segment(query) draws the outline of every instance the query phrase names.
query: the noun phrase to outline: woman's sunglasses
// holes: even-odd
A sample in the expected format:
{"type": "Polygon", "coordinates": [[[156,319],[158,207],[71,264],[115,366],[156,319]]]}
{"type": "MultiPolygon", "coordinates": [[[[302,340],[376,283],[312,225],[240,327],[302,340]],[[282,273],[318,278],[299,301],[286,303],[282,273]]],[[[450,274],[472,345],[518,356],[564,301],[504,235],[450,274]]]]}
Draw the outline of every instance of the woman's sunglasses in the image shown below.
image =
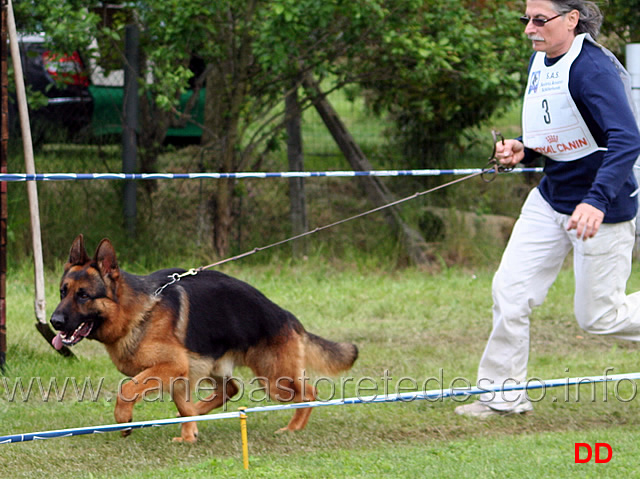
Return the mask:
{"type": "Polygon", "coordinates": [[[546,23],[563,15],[559,14],[555,16],[547,19],[541,18],[532,18],[525,16],[520,17],[519,19],[523,25],[527,26],[531,21],[535,27],[543,27],[547,24],[546,23]]]}

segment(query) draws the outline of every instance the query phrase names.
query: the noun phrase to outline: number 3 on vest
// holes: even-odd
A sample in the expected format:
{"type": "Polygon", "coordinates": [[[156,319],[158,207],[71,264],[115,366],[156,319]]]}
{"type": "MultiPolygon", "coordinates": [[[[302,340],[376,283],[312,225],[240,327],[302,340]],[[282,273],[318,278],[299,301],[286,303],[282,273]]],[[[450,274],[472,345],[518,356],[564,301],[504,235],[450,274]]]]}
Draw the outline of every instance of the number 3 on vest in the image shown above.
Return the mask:
{"type": "Polygon", "coordinates": [[[549,110],[549,105],[547,100],[543,99],[542,103],[542,107],[544,111],[544,121],[547,125],[551,124],[551,118],[549,110]]]}

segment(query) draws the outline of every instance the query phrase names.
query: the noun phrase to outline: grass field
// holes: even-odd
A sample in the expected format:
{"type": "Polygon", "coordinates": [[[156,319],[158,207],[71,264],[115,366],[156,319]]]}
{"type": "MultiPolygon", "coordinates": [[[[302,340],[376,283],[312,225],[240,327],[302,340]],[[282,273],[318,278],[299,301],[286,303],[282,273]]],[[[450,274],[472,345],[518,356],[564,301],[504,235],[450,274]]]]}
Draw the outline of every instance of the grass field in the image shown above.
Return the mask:
{"type": "MultiPolygon", "coordinates": [[[[291,412],[255,413],[249,417],[250,471],[243,471],[238,419],[231,419],[199,423],[200,439],[196,445],[172,444],[171,438],[180,434],[178,425],[134,431],[126,440],[114,433],[1,445],[0,477],[56,478],[259,477],[478,477],[614,477],[635,470],[640,448],[637,438],[639,404],[635,383],[621,382],[616,384],[560,388],[530,394],[536,402],[534,415],[476,421],[453,414],[454,399],[316,408],[307,429],[296,434],[274,435],[274,431],[287,423],[291,412]],[[607,464],[574,464],[574,443],[610,443],[614,458],[607,464]]],[[[249,266],[238,263],[224,270],[257,286],[278,303],[295,313],[310,331],[332,339],[353,341],[360,347],[360,357],[347,376],[353,379],[344,390],[344,396],[383,394],[385,369],[393,379],[388,382],[391,393],[398,385],[408,390],[414,380],[419,391],[430,377],[428,390],[474,382],[476,367],[490,329],[490,271],[451,269],[434,276],[415,269],[389,270],[358,267],[342,262],[311,260],[305,263],[249,266]],[[357,382],[367,390],[356,391],[357,382]]],[[[0,435],[113,423],[113,399],[122,376],[115,369],[100,345],[87,339],[73,348],[79,360],[62,359],[34,329],[32,281],[30,267],[10,271],[7,292],[8,344],[8,371],[0,383],[0,435]],[[11,397],[19,377],[25,387],[32,378],[40,378],[46,390],[53,377],[61,387],[66,378],[75,378],[80,388],[87,377],[99,390],[93,398],[85,396],[81,402],[72,387],[61,399],[53,395],[45,402],[37,385],[29,398],[11,397]]],[[[638,371],[638,346],[634,343],[585,335],[576,325],[572,315],[572,273],[565,269],[532,320],[530,376],[546,379],[602,374],[610,366],[612,374],[638,371]]],[[[168,397],[152,398],[136,406],[134,421],[174,417],[176,412],[168,397]]],[[[47,309],[50,314],[56,304],[57,272],[47,273],[47,309]]],[[[245,396],[229,407],[264,405],[245,396]]],[[[636,266],[629,286],[632,291],[640,287],[640,271],[636,266]]],[[[320,398],[328,399],[332,394],[327,381],[320,386],[320,398]]],[[[250,372],[241,369],[238,375],[248,383],[250,372]]]]}
{"type": "MultiPolygon", "coordinates": [[[[254,413],[249,418],[250,471],[243,471],[239,425],[237,418],[199,423],[200,437],[196,445],[173,444],[178,425],[134,431],[126,440],[113,433],[0,445],[0,478],[150,478],[261,477],[265,478],[448,477],[558,477],[595,478],[633,475],[640,452],[636,431],[639,424],[636,383],[622,382],[615,384],[561,388],[531,394],[536,403],[534,415],[476,421],[454,415],[456,399],[316,408],[305,431],[277,436],[273,432],[286,424],[292,412],[254,413]],[[574,443],[610,443],[614,457],[608,464],[574,464],[574,443]]],[[[320,398],[383,395],[387,374],[389,391],[459,387],[474,382],[477,365],[491,326],[491,277],[502,248],[493,237],[472,238],[462,229],[435,244],[442,263],[438,275],[406,266],[381,217],[374,216],[316,237],[307,261],[292,261],[286,248],[226,266],[224,271],[249,282],[298,316],[309,331],[331,339],[355,342],[361,351],[359,359],[333,395],[329,382],[320,383],[320,398]]],[[[23,184],[9,185],[9,269],[7,289],[8,369],[0,381],[0,436],[113,423],[114,399],[123,376],[117,372],[100,344],[87,340],[73,348],[79,360],[66,360],[55,353],[34,328],[32,272],[29,262],[29,228],[23,184]],[[55,380],[59,396],[48,389],[55,380]],[[23,396],[19,385],[33,390],[23,396]],[[89,380],[94,389],[81,391],[89,380]]],[[[208,222],[199,209],[206,207],[212,185],[192,182],[159,183],[152,193],[140,197],[138,239],[132,241],[122,227],[119,184],[112,182],[52,182],[39,184],[47,276],[47,310],[50,315],[56,305],[59,275],[70,240],[80,231],[86,234],[90,252],[102,236],[109,236],[123,252],[123,268],[142,275],[151,267],[181,266],[187,268],[209,263],[213,255],[207,232],[208,222]]],[[[545,303],[533,314],[530,376],[546,379],[582,376],[638,372],[638,344],[586,335],[575,324],[572,311],[573,273],[564,269],[545,303]]],[[[240,184],[242,214],[234,241],[239,253],[289,236],[286,184],[247,182],[240,184]]],[[[511,175],[487,185],[478,180],[410,205],[403,213],[413,221],[427,204],[483,214],[515,215],[529,185],[511,175]]],[[[307,182],[311,224],[314,228],[368,209],[364,195],[347,180],[307,182]]],[[[120,171],[118,146],[46,145],[36,160],[38,171],[120,171]]],[[[516,136],[519,112],[512,108],[492,123],[470,131],[452,163],[451,167],[482,167],[491,149],[490,128],[498,128],[507,136],[516,136]]],[[[311,110],[305,118],[305,141],[311,153],[306,165],[308,170],[349,169],[311,110]]],[[[380,146],[382,121],[363,114],[361,105],[355,105],[347,125],[377,166],[389,163],[380,146]],[[366,136],[371,124],[376,134],[366,136]]],[[[134,420],[170,419],[177,413],[169,397],[152,397],[135,407],[134,420]]],[[[159,171],[192,171],[199,162],[199,152],[189,148],[164,155],[159,161],[159,171]]],[[[433,187],[429,180],[393,180],[392,189],[400,196],[433,187]]],[[[260,395],[244,395],[228,407],[265,405],[260,395]]],[[[636,265],[628,290],[640,289],[640,267],[636,265]]],[[[250,385],[250,372],[240,369],[236,375],[250,385]]],[[[275,171],[283,167],[279,164],[263,165],[275,171]]],[[[400,161],[390,167],[404,168],[400,161]]]]}

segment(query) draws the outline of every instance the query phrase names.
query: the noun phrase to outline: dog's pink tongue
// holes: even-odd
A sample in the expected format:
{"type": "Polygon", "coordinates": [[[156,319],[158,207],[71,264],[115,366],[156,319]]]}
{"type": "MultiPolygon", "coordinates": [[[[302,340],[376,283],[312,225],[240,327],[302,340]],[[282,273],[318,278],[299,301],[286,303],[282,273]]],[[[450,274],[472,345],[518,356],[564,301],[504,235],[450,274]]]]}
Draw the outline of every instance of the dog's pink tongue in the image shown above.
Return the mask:
{"type": "Polygon", "coordinates": [[[61,333],[59,333],[53,338],[52,343],[53,347],[57,350],[60,350],[63,346],[62,340],[61,337],[61,333]]]}

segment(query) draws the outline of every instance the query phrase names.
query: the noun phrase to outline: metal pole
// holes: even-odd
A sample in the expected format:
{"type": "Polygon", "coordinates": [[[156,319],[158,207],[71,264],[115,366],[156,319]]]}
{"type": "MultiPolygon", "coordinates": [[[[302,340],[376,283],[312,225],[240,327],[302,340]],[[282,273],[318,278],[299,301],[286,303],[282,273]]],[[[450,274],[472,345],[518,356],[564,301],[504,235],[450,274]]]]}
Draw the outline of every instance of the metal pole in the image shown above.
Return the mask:
{"type": "MultiPolygon", "coordinates": [[[[123,143],[123,173],[135,173],[137,161],[137,144],[138,110],[139,105],[138,94],[139,58],[139,31],[136,24],[126,25],[125,34],[124,99],[123,110],[124,114],[123,143]]],[[[137,208],[136,203],[136,182],[126,180],[123,193],[124,215],[127,230],[131,237],[135,236],[137,208]]]]}
{"type": "MultiPolygon", "coordinates": [[[[631,87],[631,92],[636,114],[636,119],[640,128],[640,43],[635,43],[626,45],[626,68],[630,75],[631,87]]],[[[640,210],[636,218],[636,230],[635,255],[637,258],[640,254],[640,210]]],[[[640,158],[638,158],[634,172],[637,181],[640,185],[640,169],[637,167],[640,166],[640,158]]]]}
{"type": "MultiPolygon", "coordinates": [[[[4,175],[7,170],[8,141],[9,137],[8,126],[8,61],[6,7],[6,0],[2,0],[0,27],[0,71],[1,75],[0,82],[1,94],[0,151],[0,170],[4,175]]],[[[5,372],[7,346],[6,339],[6,264],[7,224],[7,182],[2,181],[0,185],[0,374],[5,372]]]]}
{"type": "MultiPolygon", "coordinates": [[[[632,94],[637,114],[640,115],[640,47],[640,43],[635,43],[626,45],[626,67],[631,77],[631,84],[632,94]]],[[[640,124],[640,116],[638,116],[637,119],[640,124]]]]}

